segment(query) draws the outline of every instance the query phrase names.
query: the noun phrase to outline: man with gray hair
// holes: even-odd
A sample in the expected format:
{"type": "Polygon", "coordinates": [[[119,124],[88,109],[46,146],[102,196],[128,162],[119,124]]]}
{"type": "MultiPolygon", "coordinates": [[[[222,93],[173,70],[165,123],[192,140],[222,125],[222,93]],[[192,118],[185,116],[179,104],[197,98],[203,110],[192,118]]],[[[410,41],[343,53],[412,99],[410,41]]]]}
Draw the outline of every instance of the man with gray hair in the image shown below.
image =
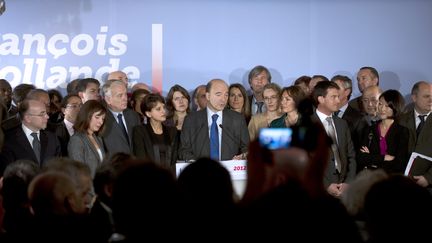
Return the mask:
{"type": "Polygon", "coordinates": [[[140,124],[140,119],[138,113],[128,108],[127,107],[127,89],[125,83],[119,80],[108,80],[102,88],[103,90],[104,100],[109,111],[106,115],[105,122],[105,127],[102,132],[101,135],[104,141],[108,154],[108,158],[118,152],[122,152],[130,154],[133,154],[132,145],[132,132],[134,127],[140,124]]]}
{"type": "Polygon", "coordinates": [[[253,93],[248,97],[251,105],[251,109],[252,115],[259,113],[265,112],[266,108],[264,105],[263,90],[265,85],[271,82],[271,74],[269,70],[265,67],[261,65],[256,66],[249,72],[248,79],[249,84],[253,93]]]}

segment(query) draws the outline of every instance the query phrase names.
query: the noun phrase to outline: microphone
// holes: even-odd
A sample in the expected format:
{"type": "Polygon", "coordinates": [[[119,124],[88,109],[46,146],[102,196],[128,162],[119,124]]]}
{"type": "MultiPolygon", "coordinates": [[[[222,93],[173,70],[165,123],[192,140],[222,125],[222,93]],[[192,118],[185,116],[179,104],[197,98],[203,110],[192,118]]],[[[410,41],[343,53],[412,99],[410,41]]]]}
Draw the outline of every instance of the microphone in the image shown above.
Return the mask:
{"type": "MultiPolygon", "coordinates": [[[[225,129],[223,125],[221,124],[219,124],[219,126],[228,137],[238,146],[238,149],[240,149],[240,146],[239,146],[241,142],[242,141],[238,142],[238,140],[236,140],[229,130],[225,129]]],[[[240,150],[239,152],[241,152],[240,150]]]]}

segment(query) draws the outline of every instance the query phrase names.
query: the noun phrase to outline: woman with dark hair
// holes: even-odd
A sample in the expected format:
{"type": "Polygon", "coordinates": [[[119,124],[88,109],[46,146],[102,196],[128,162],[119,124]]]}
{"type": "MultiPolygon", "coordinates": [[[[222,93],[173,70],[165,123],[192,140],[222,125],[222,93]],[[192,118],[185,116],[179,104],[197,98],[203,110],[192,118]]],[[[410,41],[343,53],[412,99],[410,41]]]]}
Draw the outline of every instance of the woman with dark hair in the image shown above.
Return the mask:
{"type": "Polygon", "coordinates": [[[402,174],[407,164],[408,158],[408,140],[409,132],[407,128],[398,124],[398,118],[401,114],[404,108],[404,99],[398,90],[388,90],[379,95],[378,114],[380,121],[376,124],[365,128],[361,134],[361,147],[357,154],[358,170],[383,168],[387,173],[397,173],[402,174]]]}
{"type": "Polygon", "coordinates": [[[101,103],[95,100],[89,100],[83,104],[78,114],[76,121],[74,125],[75,133],[70,139],[68,146],[68,153],[70,158],[86,164],[90,167],[92,177],[94,177],[96,170],[100,165],[104,159],[106,152],[104,149],[102,138],[98,134],[103,128],[105,117],[108,110],[101,103]]]}
{"type": "Polygon", "coordinates": [[[168,111],[167,117],[164,123],[165,125],[170,126],[176,127],[180,131],[182,130],[183,122],[186,116],[190,111],[190,105],[191,99],[189,94],[186,89],[179,85],[172,86],[167,95],[166,103],[166,107],[168,111]]]}
{"type": "Polygon", "coordinates": [[[141,110],[147,116],[148,123],[138,126],[133,129],[133,134],[132,138],[135,155],[140,159],[148,159],[165,168],[173,169],[177,159],[177,152],[178,144],[177,131],[176,127],[167,126],[163,124],[166,120],[165,100],[160,94],[148,94],[144,99],[141,105],[141,110]]]}
{"type": "Polygon", "coordinates": [[[246,90],[242,84],[238,83],[234,83],[229,86],[229,93],[228,108],[235,111],[240,113],[245,117],[246,121],[247,125],[248,124],[251,118],[251,108],[249,99],[246,90]]]}
{"type": "Polygon", "coordinates": [[[281,93],[280,106],[284,114],[279,118],[272,121],[270,125],[271,128],[284,128],[289,127],[300,124],[301,118],[300,113],[298,109],[299,104],[308,96],[304,92],[301,87],[294,85],[287,87],[283,88],[281,93]]]}

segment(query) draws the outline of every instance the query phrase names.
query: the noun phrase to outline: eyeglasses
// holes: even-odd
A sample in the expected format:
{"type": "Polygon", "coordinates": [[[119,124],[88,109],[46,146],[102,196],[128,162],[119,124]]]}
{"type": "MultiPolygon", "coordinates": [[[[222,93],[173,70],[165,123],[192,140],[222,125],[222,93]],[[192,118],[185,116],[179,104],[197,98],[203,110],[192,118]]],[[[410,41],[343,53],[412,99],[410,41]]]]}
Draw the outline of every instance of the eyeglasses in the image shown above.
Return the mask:
{"type": "Polygon", "coordinates": [[[272,96],[270,97],[264,97],[264,99],[266,102],[270,102],[272,100],[277,100],[278,98],[278,96],[272,96]]]}
{"type": "Polygon", "coordinates": [[[29,113],[25,115],[33,116],[44,117],[48,116],[47,112],[45,111],[44,111],[39,114],[29,114],[29,113]]]}
{"type": "Polygon", "coordinates": [[[377,104],[379,101],[375,99],[369,99],[365,98],[367,99],[362,99],[362,102],[366,104],[372,103],[373,104],[377,104]]]}

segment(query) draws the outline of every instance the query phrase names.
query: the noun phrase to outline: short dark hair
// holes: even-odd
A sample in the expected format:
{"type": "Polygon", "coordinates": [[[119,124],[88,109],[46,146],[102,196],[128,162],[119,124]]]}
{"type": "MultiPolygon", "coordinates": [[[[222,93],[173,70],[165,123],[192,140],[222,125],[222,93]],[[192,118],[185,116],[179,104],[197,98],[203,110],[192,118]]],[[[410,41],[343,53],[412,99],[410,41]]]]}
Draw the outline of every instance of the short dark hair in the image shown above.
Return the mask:
{"type": "Polygon", "coordinates": [[[76,97],[81,100],[81,98],[76,94],[69,94],[64,97],[63,98],[61,102],[61,106],[62,108],[66,108],[67,104],[68,106],[69,101],[72,97],[76,97]]]}
{"type": "MultiPolygon", "coordinates": [[[[102,115],[107,113],[107,111],[106,107],[102,105],[99,101],[93,100],[89,100],[84,103],[79,112],[75,123],[74,126],[75,131],[82,132],[86,133],[88,128],[89,128],[90,122],[93,115],[93,114],[98,112],[102,115]]],[[[100,129],[99,131],[100,133],[103,129],[105,122],[100,129]]]]}
{"type": "Polygon", "coordinates": [[[417,95],[421,85],[424,84],[424,85],[428,85],[429,83],[425,81],[420,81],[416,82],[413,86],[411,91],[411,95],[417,95]]]}
{"type": "Polygon", "coordinates": [[[151,93],[151,94],[146,95],[140,107],[143,114],[146,115],[145,112],[147,111],[151,111],[157,104],[159,102],[163,104],[165,104],[165,101],[163,97],[159,94],[155,93],[151,93]]]}
{"type": "Polygon", "coordinates": [[[79,78],[77,79],[75,79],[71,81],[67,84],[67,88],[66,89],[68,94],[74,94],[78,92],[77,89],[77,87],[81,79],[79,78]]]}
{"type": "Polygon", "coordinates": [[[310,76],[304,75],[302,76],[301,76],[294,81],[294,85],[299,85],[303,83],[307,86],[308,86],[312,78],[310,76]]]}
{"type": "Polygon", "coordinates": [[[314,89],[312,93],[313,100],[316,106],[319,104],[318,97],[321,96],[325,97],[327,94],[329,89],[335,89],[339,90],[340,89],[338,85],[336,83],[329,81],[320,81],[322,82],[318,82],[314,89]]]}
{"type": "Polygon", "coordinates": [[[25,99],[27,95],[31,90],[36,89],[37,88],[33,85],[31,84],[18,84],[13,90],[12,95],[12,99],[16,105],[18,105],[25,99]]]}
{"type": "Polygon", "coordinates": [[[374,68],[369,66],[366,66],[362,67],[358,70],[370,70],[374,77],[376,77],[378,80],[377,86],[378,84],[379,86],[379,74],[377,70],[374,68]]]}
{"type": "Polygon", "coordinates": [[[86,90],[89,83],[93,83],[99,86],[100,86],[100,82],[96,79],[92,78],[86,78],[84,79],[80,79],[76,87],[76,92],[84,92],[86,90]]]}

